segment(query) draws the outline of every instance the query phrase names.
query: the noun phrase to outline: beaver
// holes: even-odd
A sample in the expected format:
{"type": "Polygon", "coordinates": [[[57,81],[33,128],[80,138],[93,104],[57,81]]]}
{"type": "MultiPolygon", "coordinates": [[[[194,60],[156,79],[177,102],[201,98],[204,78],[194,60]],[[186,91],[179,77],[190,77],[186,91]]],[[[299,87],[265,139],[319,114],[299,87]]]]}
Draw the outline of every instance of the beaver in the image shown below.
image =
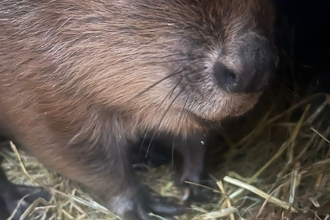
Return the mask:
{"type": "Polygon", "coordinates": [[[91,1],[77,0],[38,1],[34,0],[2,0],[0,5],[0,134],[22,145],[47,167],[89,188],[105,202],[108,209],[125,219],[154,219],[149,212],[165,216],[171,216],[183,213],[186,209],[166,198],[159,196],[138,182],[131,166],[128,145],[146,132],[160,132],[187,137],[206,130],[208,122],[219,121],[224,118],[242,115],[253,107],[273,76],[276,67],[277,57],[273,39],[273,5],[267,0],[133,0],[91,1]]]}

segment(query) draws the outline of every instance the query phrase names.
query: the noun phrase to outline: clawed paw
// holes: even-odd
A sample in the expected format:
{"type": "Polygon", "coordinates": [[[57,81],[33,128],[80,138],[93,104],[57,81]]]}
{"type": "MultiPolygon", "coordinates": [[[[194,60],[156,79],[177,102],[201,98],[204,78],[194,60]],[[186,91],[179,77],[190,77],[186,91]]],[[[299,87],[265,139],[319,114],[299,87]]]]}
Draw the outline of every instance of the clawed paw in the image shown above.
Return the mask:
{"type": "Polygon", "coordinates": [[[184,183],[182,184],[184,189],[184,195],[182,199],[185,203],[187,205],[188,205],[192,202],[210,202],[216,198],[217,198],[217,194],[213,190],[218,188],[214,180],[207,180],[206,181],[202,181],[197,185],[188,183],[184,183]]]}
{"type": "Polygon", "coordinates": [[[127,212],[124,219],[135,220],[159,220],[164,218],[169,220],[174,219],[173,216],[184,214],[188,211],[188,208],[183,205],[179,204],[179,200],[177,198],[169,197],[165,197],[161,196],[150,189],[146,187],[140,188],[142,189],[138,191],[138,195],[135,206],[134,210],[127,212]],[[156,216],[162,216],[160,218],[156,216]]]}

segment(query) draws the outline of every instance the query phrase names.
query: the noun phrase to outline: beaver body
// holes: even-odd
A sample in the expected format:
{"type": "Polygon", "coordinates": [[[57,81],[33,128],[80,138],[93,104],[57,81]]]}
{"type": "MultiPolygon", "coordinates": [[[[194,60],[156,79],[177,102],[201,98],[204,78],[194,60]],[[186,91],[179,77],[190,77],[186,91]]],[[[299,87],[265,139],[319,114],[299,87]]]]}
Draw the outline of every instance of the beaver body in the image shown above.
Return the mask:
{"type": "Polygon", "coordinates": [[[128,142],[134,141],[146,132],[163,132],[184,137],[205,130],[204,121],[218,121],[229,116],[238,116],[252,108],[267,85],[275,69],[276,57],[272,37],[272,5],[266,0],[216,0],[212,1],[196,0],[117,0],[109,1],[95,0],[91,1],[77,0],[38,1],[32,0],[3,0],[0,4],[0,130],[2,134],[20,143],[48,167],[93,190],[104,200],[110,210],[127,219],[153,219],[146,214],[151,211],[165,216],[182,213],[182,208],[152,194],[136,180],[129,161],[128,142]]]}

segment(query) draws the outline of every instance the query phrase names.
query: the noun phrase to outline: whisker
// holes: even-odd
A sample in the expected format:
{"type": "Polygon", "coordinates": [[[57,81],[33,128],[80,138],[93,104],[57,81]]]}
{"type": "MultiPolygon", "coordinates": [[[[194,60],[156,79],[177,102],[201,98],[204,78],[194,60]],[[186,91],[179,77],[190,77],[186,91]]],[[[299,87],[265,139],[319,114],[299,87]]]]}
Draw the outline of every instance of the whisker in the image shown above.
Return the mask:
{"type": "MultiPolygon", "coordinates": [[[[178,87],[181,82],[183,78],[181,78],[181,79],[173,88],[165,97],[158,107],[157,110],[158,111],[161,107],[165,101],[168,97],[170,98],[177,87],[178,87]]],[[[146,155],[147,157],[148,152],[154,137],[154,134],[151,138],[151,139],[149,143],[146,155]]],[[[140,150],[140,153],[145,139],[148,132],[149,131],[146,131],[144,136],[143,140],[140,150]]]]}
{"type": "Polygon", "coordinates": [[[159,64],[168,63],[177,62],[188,61],[197,59],[195,58],[183,58],[181,59],[166,60],[164,61],[154,61],[150,63],[146,63],[149,64],[159,64]]]}
{"type": "Polygon", "coordinates": [[[183,79],[183,78],[182,76],[178,82],[168,94],[165,98],[169,97],[170,99],[173,94],[176,88],[179,86],[183,79]]]}
{"type": "Polygon", "coordinates": [[[142,143],[141,143],[139,152],[138,157],[140,157],[144,143],[146,139],[148,132],[148,130],[146,130],[142,140],[142,143]]]}
{"type": "Polygon", "coordinates": [[[180,70],[178,70],[164,77],[158,81],[149,86],[145,89],[132,98],[133,99],[134,99],[141,95],[147,91],[154,87],[165,80],[170,78],[171,77],[172,77],[182,72],[184,70],[182,69],[180,70]]]}
{"type": "Polygon", "coordinates": [[[153,140],[156,133],[157,132],[153,132],[153,134],[149,142],[147,150],[145,156],[145,158],[148,156],[151,145],[153,140]]]}
{"type": "Polygon", "coordinates": [[[174,158],[175,146],[174,148],[175,144],[175,138],[173,138],[172,146],[171,157],[171,169],[174,170],[174,158]]]}
{"type": "MultiPolygon", "coordinates": [[[[182,76],[178,83],[174,86],[172,90],[168,93],[160,104],[157,110],[159,110],[165,101],[168,97],[170,98],[173,94],[175,90],[179,85],[181,82],[183,78],[182,76]]],[[[142,142],[140,146],[139,156],[142,151],[143,145],[146,139],[148,133],[148,129],[147,129],[144,134],[142,142]]],[[[154,134],[149,141],[150,141],[148,147],[147,153],[146,153],[145,157],[147,157],[148,152],[154,137],[154,134]]]]}
{"type": "MultiPolygon", "coordinates": [[[[183,118],[184,113],[186,113],[187,116],[189,114],[185,111],[189,98],[190,95],[188,95],[186,99],[183,107],[180,113],[180,115],[178,121],[177,120],[178,124],[177,125],[179,126],[181,122],[181,121],[183,118]]],[[[175,144],[175,139],[174,137],[172,144],[171,159],[172,159],[171,162],[171,166],[173,170],[174,168],[174,160],[175,144]]],[[[183,124],[183,121],[182,122],[183,124]]]]}
{"type": "MultiPolygon", "coordinates": [[[[161,124],[163,121],[166,115],[172,106],[173,104],[184,90],[185,87],[183,87],[179,93],[178,91],[178,93],[171,102],[165,111],[160,120],[157,126],[156,125],[156,130],[159,130],[159,128],[161,125],[161,124]]],[[[148,146],[147,152],[146,153],[146,157],[148,154],[151,146],[151,142],[150,142],[148,146]]],[[[157,132],[153,132],[153,134],[151,138],[151,141],[152,141],[156,133],[157,132]]]]}
{"type": "MultiPolygon", "coordinates": [[[[189,114],[190,111],[191,113],[191,107],[193,104],[194,103],[190,103],[190,105],[186,105],[185,108],[184,114],[185,113],[184,115],[183,113],[182,122],[186,121],[189,114]]],[[[188,97],[186,100],[186,103],[188,103],[188,97]]]]}
{"type": "MultiPolygon", "coordinates": [[[[186,99],[183,107],[180,114],[177,126],[179,126],[181,122],[181,121],[183,118],[184,113],[189,114],[185,111],[189,98],[190,98],[190,94],[189,93],[186,99]]],[[[183,124],[183,121],[182,122],[183,124]]]]}
{"type": "Polygon", "coordinates": [[[182,76],[181,79],[179,81],[170,91],[165,97],[160,104],[157,109],[157,111],[159,110],[167,98],[168,98],[170,99],[173,94],[175,90],[180,84],[183,78],[182,76]]]}
{"type": "MultiPolygon", "coordinates": [[[[187,69],[185,68],[181,68],[183,69],[179,69],[168,75],[164,77],[158,81],[153,84],[149,86],[145,89],[132,98],[133,99],[141,95],[147,91],[154,87],[165,80],[170,78],[176,75],[181,73],[187,69]]],[[[157,64],[164,63],[179,62],[193,60],[197,59],[194,56],[193,58],[175,59],[171,60],[159,61],[153,61],[146,64],[157,64]]],[[[201,57],[198,59],[202,59],[207,57],[201,57]]]]}

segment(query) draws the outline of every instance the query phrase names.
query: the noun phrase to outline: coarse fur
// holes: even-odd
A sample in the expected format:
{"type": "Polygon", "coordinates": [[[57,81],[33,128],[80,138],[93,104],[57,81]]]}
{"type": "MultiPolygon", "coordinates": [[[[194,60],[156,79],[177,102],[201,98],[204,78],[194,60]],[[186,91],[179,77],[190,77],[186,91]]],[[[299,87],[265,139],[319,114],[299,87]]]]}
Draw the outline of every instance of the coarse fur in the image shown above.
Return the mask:
{"type": "MultiPolygon", "coordinates": [[[[259,39],[265,41],[273,49],[272,31],[273,17],[271,4],[266,0],[92,0],[1,0],[0,8],[0,131],[29,149],[39,160],[50,168],[92,189],[106,201],[109,209],[122,216],[133,210],[137,218],[148,219],[138,211],[141,198],[135,194],[141,191],[128,161],[127,144],[147,132],[165,132],[184,137],[204,129],[202,121],[218,121],[229,116],[238,116],[252,108],[258,100],[263,88],[268,82],[272,74],[271,70],[257,77],[259,82],[252,92],[230,92],[219,86],[214,73],[214,65],[219,62],[241,74],[242,86],[250,82],[254,75],[246,70],[240,49],[259,39]],[[132,204],[124,209],[122,204],[132,204]]],[[[266,54],[261,46],[261,53],[266,54]]]]}

